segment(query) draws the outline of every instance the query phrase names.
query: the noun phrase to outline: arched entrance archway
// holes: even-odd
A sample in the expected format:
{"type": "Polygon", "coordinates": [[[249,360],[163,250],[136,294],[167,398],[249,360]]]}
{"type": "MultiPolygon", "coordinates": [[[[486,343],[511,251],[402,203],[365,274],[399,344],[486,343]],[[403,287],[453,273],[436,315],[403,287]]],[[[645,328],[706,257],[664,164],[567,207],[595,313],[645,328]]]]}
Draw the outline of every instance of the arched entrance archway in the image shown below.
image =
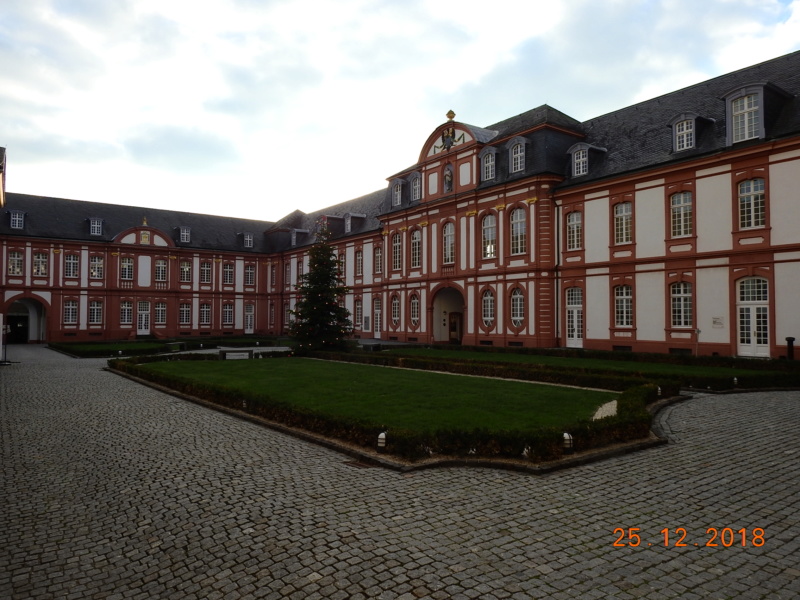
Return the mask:
{"type": "Polygon", "coordinates": [[[6,314],[6,321],[9,328],[6,343],[15,344],[44,341],[46,329],[46,309],[39,301],[29,298],[23,298],[12,303],[6,314]]]}
{"type": "Polygon", "coordinates": [[[438,291],[433,300],[432,329],[434,341],[460,344],[463,337],[464,319],[464,297],[456,288],[447,287],[438,291]]]}

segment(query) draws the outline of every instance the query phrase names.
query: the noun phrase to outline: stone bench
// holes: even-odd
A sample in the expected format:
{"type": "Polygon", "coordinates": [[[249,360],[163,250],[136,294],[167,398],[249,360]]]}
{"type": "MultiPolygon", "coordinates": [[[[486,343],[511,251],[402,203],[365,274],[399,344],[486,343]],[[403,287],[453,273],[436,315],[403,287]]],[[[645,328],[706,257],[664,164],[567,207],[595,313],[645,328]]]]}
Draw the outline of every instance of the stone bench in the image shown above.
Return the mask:
{"type": "Polygon", "coordinates": [[[219,360],[240,359],[253,359],[254,355],[253,350],[243,349],[219,349],[219,360]]]}

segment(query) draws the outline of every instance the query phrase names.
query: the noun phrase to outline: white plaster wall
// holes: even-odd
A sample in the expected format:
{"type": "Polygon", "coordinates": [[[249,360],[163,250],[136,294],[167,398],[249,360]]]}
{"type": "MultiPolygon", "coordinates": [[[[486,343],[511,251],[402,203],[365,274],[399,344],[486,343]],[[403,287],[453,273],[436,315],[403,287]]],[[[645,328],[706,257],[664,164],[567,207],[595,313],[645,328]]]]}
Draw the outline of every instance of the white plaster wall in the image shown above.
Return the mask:
{"type": "Polygon", "coordinates": [[[584,236],[585,258],[587,264],[595,262],[603,262],[609,260],[609,211],[608,198],[584,203],[584,225],[583,230],[584,236]]]}
{"type": "Polygon", "coordinates": [[[436,194],[438,191],[438,172],[433,172],[428,174],[427,187],[427,194],[431,195],[432,194],[436,194]]]}
{"type": "Polygon", "coordinates": [[[664,188],[661,186],[636,192],[634,209],[636,253],[637,259],[665,255],[665,235],[664,188]]]}
{"type": "Polygon", "coordinates": [[[730,173],[698,179],[696,195],[693,199],[695,208],[695,221],[694,225],[697,236],[697,252],[704,252],[724,250],[730,250],[732,246],[732,191],[730,173]]]}
{"type": "Polygon", "coordinates": [[[585,329],[585,337],[596,339],[609,339],[609,283],[608,276],[598,276],[596,277],[588,277],[586,281],[584,307],[585,329]]]}
{"type": "Polygon", "coordinates": [[[779,344],[785,344],[785,337],[796,337],[796,345],[800,346],[800,261],[788,263],[779,263],[775,265],[775,301],[776,323],[775,341],[779,344]]]}
{"type": "Polygon", "coordinates": [[[149,287],[151,284],[151,257],[146,255],[142,255],[138,257],[137,276],[137,282],[140,287],[149,287]]]}
{"type": "Polygon", "coordinates": [[[729,296],[730,292],[729,274],[727,266],[718,268],[698,269],[696,273],[695,294],[697,327],[701,330],[700,342],[721,343],[730,343],[730,330],[735,324],[731,322],[731,317],[729,309],[729,296]],[[719,320],[715,326],[715,319],[719,320]]]}
{"type": "Polygon", "coordinates": [[[664,330],[665,308],[665,285],[663,273],[658,272],[652,273],[641,273],[636,276],[636,280],[634,304],[636,312],[635,321],[637,332],[636,336],[639,340],[662,341],[666,339],[664,330]]]}
{"type": "Polygon", "coordinates": [[[373,283],[374,265],[374,248],[372,242],[365,242],[362,249],[363,253],[363,281],[365,284],[369,284],[373,283]]]}
{"type": "Polygon", "coordinates": [[[798,231],[800,231],[800,190],[798,190],[798,181],[800,181],[800,159],[776,164],[770,165],[769,190],[769,204],[772,243],[776,245],[785,244],[796,244],[798,240],[798,231]]]}
{"type": "Polygon", "coordinates": [[[459,168],[459,184],[463,186],[469,185],[471,182],[471,169],[469,163],[462,163],[459,168]]]}
{"type": "Polygon", "coordinates": [[[457,231],[457,249],[458,255],[457,259],[459,266],[462,270],[467,268],[468,261],[471,254],[468,250],[472,244],[468,245],[468,241],[470,241],[473,236],[469,235],[468,228],[471,224],[473,218],[462,218],[458,220],[457,231]]]}

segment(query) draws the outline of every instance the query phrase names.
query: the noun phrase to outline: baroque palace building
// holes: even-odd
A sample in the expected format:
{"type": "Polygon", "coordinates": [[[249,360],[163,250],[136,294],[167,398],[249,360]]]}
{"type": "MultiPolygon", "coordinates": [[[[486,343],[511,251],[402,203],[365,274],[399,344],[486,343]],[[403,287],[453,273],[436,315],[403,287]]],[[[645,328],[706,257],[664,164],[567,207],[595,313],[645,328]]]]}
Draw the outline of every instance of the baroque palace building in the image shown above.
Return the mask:
{"type": "MultiPolygon", "coordinates": [[[[296,210],[276,223],[25,195],[0,191],[3,217],[0,227],[0,314],[10,329],[8,342],[122,339],[139,336],[284,334],[295,302],[295,285],[307,266],[307,254],[321,220],[331,229],[349,294],[343,300],[351,313],[357,337],[414,342],[527,347],[559,347],[771,357],[787,355],[787,339],[800,334],[800,51],[583,122],[545,105],[484,128],[456,121],[453,114],[425,140],[416,163],[388,178],[387,188],[309,215],[296,210]]],[[[0,155],[0,178],[5,171],[5,150],[0,155]]]]}

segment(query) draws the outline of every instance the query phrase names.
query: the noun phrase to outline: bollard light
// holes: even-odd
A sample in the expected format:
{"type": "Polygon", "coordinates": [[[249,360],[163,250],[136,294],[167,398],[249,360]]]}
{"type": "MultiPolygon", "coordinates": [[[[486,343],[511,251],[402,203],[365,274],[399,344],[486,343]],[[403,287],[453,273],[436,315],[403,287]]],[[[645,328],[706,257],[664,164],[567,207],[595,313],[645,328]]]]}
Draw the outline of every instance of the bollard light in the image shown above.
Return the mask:
{"type": "Polygon", "coordinates": [[[571,453],[574,447],[573,444],[573,436],[570,434],[565,432],[563,435],[563,445],[565,453],[571,453]]]}
{"type": "Polygon", "coordinates": [[[738,379],[739,378],[735,377],[733,379],[733,385],[736,386],[738,385],[738,379]]]}
{"type": "Polygon", "coordinates": [[[377,449],[379,453],[385,452],[386,444],[386,432],[382,432],[378,435],[377,448],[377,449]]]}
{"type": "Polygon", "coordinates": [[[657,395],[660,396],[662,395],[662,391],[661,386],[658,386],[657,389],[657,395]]]}

